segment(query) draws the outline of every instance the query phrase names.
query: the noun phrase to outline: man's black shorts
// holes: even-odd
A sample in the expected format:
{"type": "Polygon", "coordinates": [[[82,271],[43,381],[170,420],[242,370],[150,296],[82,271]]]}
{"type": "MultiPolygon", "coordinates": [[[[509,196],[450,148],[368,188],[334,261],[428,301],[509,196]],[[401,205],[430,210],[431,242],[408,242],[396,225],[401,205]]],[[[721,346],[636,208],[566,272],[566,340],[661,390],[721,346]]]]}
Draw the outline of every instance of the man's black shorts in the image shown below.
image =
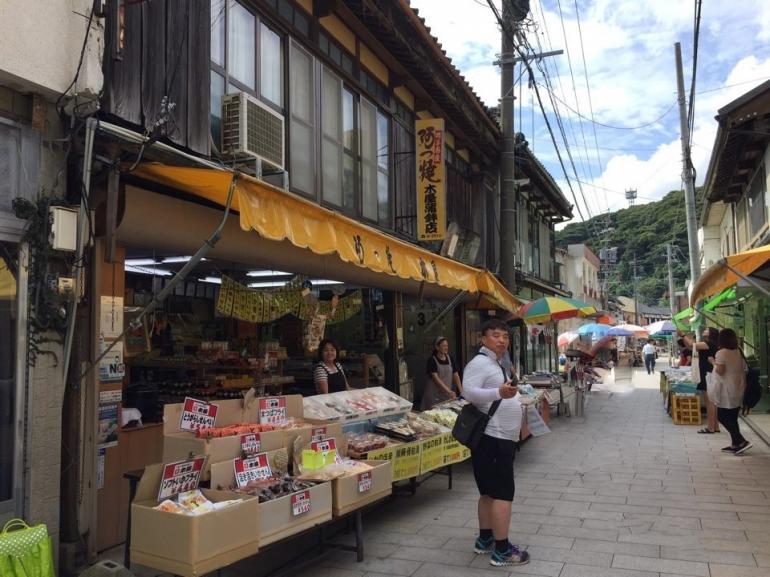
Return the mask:
{"type": "Polygon", "coordinates": [[[506,440],[484,435],[477,448],[472,453],[472,461],[475,480],[479,491],[482,496],[488,496],[494,499],[509,501],[513,500],[515,491],[513,467],[516,443],[511,440],[506,440]]]}

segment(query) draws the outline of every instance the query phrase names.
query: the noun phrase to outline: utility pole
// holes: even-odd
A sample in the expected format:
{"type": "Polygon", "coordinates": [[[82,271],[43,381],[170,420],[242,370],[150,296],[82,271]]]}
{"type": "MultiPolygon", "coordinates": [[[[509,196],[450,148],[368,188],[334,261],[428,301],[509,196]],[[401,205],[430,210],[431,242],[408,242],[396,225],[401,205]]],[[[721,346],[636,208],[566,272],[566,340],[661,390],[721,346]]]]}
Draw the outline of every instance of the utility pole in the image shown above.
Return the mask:
{"type": "Polygon", "coordinates": [[[672,320],[676,312],[675,309],[674,282],[673,272],[672,255],[672,248],[670,244],[666,244],[667,254],[668,277],[669,295],[669,301],[672,320]]]}
{"type": "MultiPolygon", "coordinates": [[[[500,111],[502,139],[500,169],[500,270],[503,282],[511,293],[515,294],[517,289],[516,285],[517,221],[517,186],[515,176],[515,160],[516,138],[514,126],[514,67],[516,63],[562,54],[562,49],[538,54],[515,57],[515,40],[518,33],[518,24],[528,16],[530,0],[502,0],[501,34],[502,34],[500,59],[495,63],[501,65],[501,88],[500,111]]],[[[497,15],[497,10],[492,2],[488,3],[497,15]]]]}
{"type": "MultiPolygon", "coordinates": [[[[667,251],[668,282],[669,290],[669,302],[671,314],[671,318],[672,324],[675,313],[674,279],[673,274],[672,251],[671,244],[667,243],[666,247],[667,251]]],[[[674,346],[674,339],[672,338],[669,344],[669,350],[670,360],[674,358],[674,353],[676,349],[674,346]]]]}
{"type": "Polygon", "coordinates": [[[675,46],[678,97],[683,167],[683,178],[685,185],[685,203],[690,266],[690,276],[691,286],[695,284],[700,275],[700,257],[697,236],[696,212],[693,169],[690,155],[689,126],[687,115],[681,52],[681,45],[677,42],[675,46]]]}
{"type": "Polygon", "coordinates": [[[515,169],[514,96],[514,37],[513,0],[502,0],[502,37],[500,61],[501,69],[501,89],[500,108],[502,139],[500,174],[501,203],[500,208],[500,257],[502,281],[511,293],[516,294],[516,229],[517,223],[515,169]]]}
{"type": "Polygon", "coordinates": [[[637,261],[636,254],[634,251],[633,270],[633,281],[634,303],[634,324],[638,325],[639,321],[638,308],[637,271],[637,261]]]}

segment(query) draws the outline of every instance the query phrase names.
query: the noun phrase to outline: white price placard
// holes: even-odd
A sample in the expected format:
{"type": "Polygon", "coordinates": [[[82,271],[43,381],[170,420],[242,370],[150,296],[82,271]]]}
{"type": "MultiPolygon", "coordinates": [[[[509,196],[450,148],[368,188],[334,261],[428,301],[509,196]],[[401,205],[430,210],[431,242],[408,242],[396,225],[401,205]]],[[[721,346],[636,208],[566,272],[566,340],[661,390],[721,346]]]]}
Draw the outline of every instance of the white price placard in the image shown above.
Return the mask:
{"type": "Polygon", "coordinates": [[[266,453],[261,453],[251,458],[234,460],[234,469],[236,482],[239,487],[247,486],[249,482],[272,477],[272,473],[266,453]]]}
{"type": "Polygon", "coordinates": [[[291,496],[292,513],[294,517],[310,512],[311,508],[311,498],[310,493],[308,490],[296,493],[291,496]]]}

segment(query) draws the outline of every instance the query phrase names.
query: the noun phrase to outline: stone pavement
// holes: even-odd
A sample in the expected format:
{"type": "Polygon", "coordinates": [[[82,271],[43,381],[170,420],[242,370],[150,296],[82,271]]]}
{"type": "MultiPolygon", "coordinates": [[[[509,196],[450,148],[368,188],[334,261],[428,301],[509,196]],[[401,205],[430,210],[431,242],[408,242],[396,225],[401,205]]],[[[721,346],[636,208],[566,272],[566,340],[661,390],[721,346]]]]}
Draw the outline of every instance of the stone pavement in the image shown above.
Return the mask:
{"type": "MultiPolygon", "coordinates": [[[[552,418],[552,433],[525,441],[516,458],[516,489],[510,538],[531,553],[530,564],[513,568],[493,568],[488,563],[488,556],[475,556],[471,549],[477,531],[476,508],[477,494],[468,462],[456,468],[454,490],[447,491],[445,477],[436,477],[423,484],[414,497],[401,497],[364,517],[365,561],[357,564],[353,553],[336,550],[282,573],[294,577],[383,577],[387,575],[419,577],[480,577],[537,575],[555,577],[667,577],[686,576],[719,577],[770,577],[770,450],[744,425],[744,434],[756,444],[744,457],[719,452],[729,441],[726,435],[699,435],[695,426],[675,426],[663,410],[657,375],[647,376],[644,371],[618,367],[613,383],[597,385],[588,397],[583,418],[552,418]]],[[[229,577],[252,577],[261,572],[253,563],[243,562],[221,573],[229,577]]]]}

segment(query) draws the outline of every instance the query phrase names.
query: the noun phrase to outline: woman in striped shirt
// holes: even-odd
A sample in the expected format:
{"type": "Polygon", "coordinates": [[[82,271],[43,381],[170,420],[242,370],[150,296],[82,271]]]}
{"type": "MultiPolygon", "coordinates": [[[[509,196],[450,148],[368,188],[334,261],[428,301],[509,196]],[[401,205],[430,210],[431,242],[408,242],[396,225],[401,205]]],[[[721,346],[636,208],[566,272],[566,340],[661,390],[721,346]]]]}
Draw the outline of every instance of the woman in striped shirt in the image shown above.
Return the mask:
{"type": "Polygon", "coordinates": [[[338,354],[338,348],[335,342],[330,339],[325,339],[321,341],[318,350],[318,361],[314,370],[314,381],[317,393],[322,394],[332,393],[350,389],[343,369],[341,365],[337,360],[338,354]]]}

